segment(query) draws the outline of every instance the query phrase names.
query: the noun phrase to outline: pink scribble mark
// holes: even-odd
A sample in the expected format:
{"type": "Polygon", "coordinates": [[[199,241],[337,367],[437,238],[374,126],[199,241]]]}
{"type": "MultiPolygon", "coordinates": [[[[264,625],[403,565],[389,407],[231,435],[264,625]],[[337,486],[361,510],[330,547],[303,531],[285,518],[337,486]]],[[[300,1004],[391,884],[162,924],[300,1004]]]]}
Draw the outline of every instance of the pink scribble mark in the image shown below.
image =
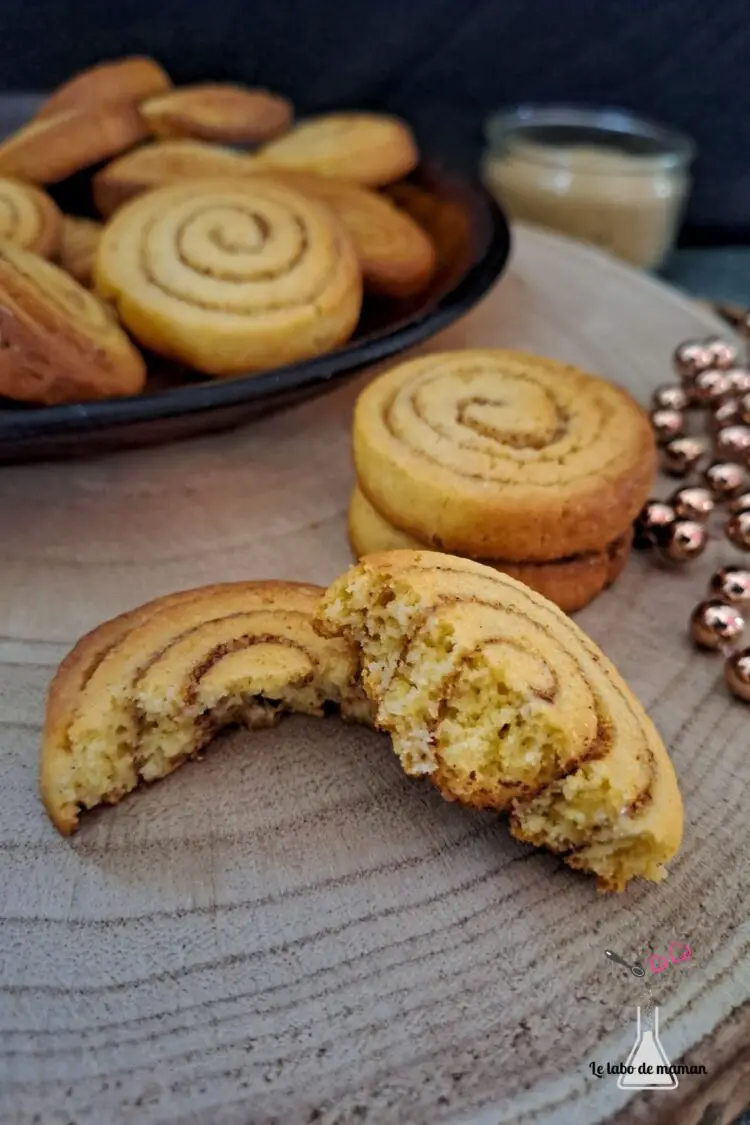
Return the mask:
{"type": "Polygon", "coordinates": [[[670,943],[668,950],[670,961],[675,964],[692,958],[692,950],[686,943],[676,940],[670,943]]]}
{"type": "Polygon", "coordinates": [[[692,958],[692,948],[684,942],[677,940],[670,942],[667,956],[656,953],[652,953],[648,958],[648,963],[649,967],[654,974],[662,972],[668,968],[673,964],[677,964],[688,960],[692,958]]]}

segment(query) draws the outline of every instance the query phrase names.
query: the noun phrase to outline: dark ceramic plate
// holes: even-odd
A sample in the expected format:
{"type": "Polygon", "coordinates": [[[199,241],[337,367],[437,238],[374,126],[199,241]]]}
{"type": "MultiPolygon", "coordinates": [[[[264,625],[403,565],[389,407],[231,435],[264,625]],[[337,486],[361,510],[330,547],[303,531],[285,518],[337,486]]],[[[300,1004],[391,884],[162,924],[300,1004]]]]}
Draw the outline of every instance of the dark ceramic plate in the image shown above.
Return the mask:
{"type": "MultiPolygon", "coordinates": [[[[150,356],[148,389],[140,396],[79,405],[28,407],[0,398],[0,463],[91,454],[116,449],[158,443],[235,426],[272,409],[324,391],[365,366],[395,354],[438,332],[474,305],[501,273],[509,256],[510,238],[506,220],[492,198],[478,185],[431,164],[423,164],[411,178],[389,189],[392,196],[428,230],[438,246],[439,268],[429,288],[413,300],[366,299],[358,328],[348,344],[324,356],[264,373],[209,381],[195,373],[150,356]]],[[[72,180],[51,190],[65,209],[80,215],[92,211],[85,184],[72,180]]]]}

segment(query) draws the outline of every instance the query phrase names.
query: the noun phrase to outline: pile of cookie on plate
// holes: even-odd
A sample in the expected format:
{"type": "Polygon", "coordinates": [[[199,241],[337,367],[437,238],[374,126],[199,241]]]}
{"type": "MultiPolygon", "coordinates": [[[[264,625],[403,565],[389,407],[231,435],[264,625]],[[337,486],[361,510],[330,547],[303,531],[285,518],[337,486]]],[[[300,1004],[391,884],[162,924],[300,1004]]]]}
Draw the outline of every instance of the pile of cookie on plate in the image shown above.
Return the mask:
{"type": "Polygon", "coordinates": [[[336,113],[294,123],[291,103],[274,93],[232,84],[205,83],[176,89],[161,66],[149,58],[133,57],[98,65],[72,78],[50,96],[30,122],[0,144],[0,394],[24,403],[55,404],[138,394],[146,380],[145,350],[215,378],[260,371],[323,354],[346,342],[358,324],[364,291],[396,298],[411,297],[426,287],[436,268],[436,250],[426,231],[380,189],[411,173],[420,157],[410,127],[392,116],[364,113],[336,113]],[[63,214],[44,187],[92,169],[91,192],[102,222],[63,214]]]}

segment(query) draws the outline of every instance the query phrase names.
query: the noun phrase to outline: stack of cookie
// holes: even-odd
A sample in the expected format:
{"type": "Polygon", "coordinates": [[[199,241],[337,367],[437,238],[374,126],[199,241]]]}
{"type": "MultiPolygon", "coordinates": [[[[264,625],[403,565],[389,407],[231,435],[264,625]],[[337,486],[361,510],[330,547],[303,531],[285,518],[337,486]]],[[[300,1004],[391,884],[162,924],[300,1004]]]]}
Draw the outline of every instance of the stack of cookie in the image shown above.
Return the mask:
{"type": "Polygon", "coordinates": [[[349,538],[357,557],[381,551],[431,547],[482,561],[524,582],[569,613],[582,608],[618,576],[629,554],[632,522],[650,492],[656,472],[656,451],[647,416],[625,392],[598,378],[551,360],[516,352],[494,349],[436,354],[402,363],[371,382],[360,396],[355,411],[353,441],[357,480],[349,511],[349,538]]]}

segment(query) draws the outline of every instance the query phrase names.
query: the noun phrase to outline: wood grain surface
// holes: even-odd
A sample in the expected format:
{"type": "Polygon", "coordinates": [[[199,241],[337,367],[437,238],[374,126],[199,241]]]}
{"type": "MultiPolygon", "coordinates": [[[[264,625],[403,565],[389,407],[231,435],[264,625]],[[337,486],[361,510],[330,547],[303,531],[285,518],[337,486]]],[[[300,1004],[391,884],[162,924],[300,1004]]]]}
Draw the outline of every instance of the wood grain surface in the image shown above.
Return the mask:
{"type": "MultiPolygon", "coordinates": [[[[343,523],[352,477],[348,439],[355,385],[233,433],[98,460],[9,468],[0,471],[0,776],[4,796],[0,828],[0,1120],[9,1125],[272,1125],[371,1123],[387,1125],[591,1125],[600,1121],[725,1125],[747,1102],[750,1034],[749,883],[750,708],[730,699],[721,681],[721,659],[693,653],[686,639],[685,622],[713,567],[739,557],[717,540],[701,561],[675,574],[635,555],[618,584],[578,617],[638,692],[670,746],[686,800],[685,844],[664,886],[634,885],[624,896],[598,896],[591,881],[509,838],[502,821],[445,804],[429,786],[403,777],[385,737],[327,720],[288,719],[274,731],[226,733],[207,756],[112,809],[90,815],[72,842],[56,836],[36,797],[37,758],[46,687],[56,664],[79,635],[103,619],[165,592],[206,582],[271,576],[327,583],[351,561],[343,523]],[[605,959],[607,947],[633,957],[663,952],[674,938],[689,942],[694,957],[648,980],[661,1012],[661,1041],[669,1057],[707,1067],[705,1076],[681,1077],[677,1090],[635,1095],[618,1090],[615,1076],[594,1077],[588,1063],[624,1062],[634,1042],[636,1006],[648,1001],[645,985],[605,959]]],[[[642,400],[669,375],[669,354],[680,338],[724,328],[709,312],[599,254],[552,236],[520,230],[511,270],[482,305],[428,347],[515,345],[581,364],[629,387],[642,400]]]]}

